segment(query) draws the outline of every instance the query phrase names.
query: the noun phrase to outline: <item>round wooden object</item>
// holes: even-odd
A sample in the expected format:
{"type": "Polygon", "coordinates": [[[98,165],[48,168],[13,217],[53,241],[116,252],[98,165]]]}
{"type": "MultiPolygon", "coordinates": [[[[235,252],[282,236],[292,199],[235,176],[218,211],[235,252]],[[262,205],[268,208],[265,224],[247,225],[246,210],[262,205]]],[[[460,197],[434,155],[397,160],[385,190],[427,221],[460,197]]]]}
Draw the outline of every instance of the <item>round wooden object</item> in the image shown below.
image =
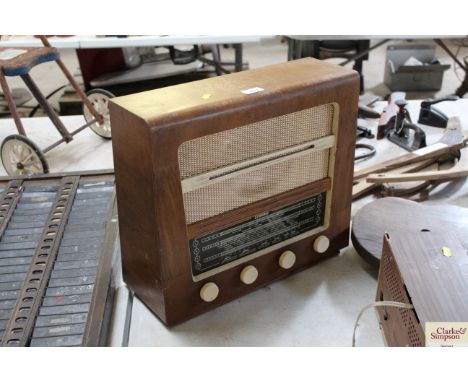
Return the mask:
{"type": "Polygon", "coordinates": [[[456,233],[465,248],[468,248],[468,209],[451,205],[425,205],[399,198],[389,197],[377,200],[368,204],[360,209],[353,218],[351,237],[353,245],[360,256],[375,266],[379,266],[383,241],[383,237],[386,232],[391,236],[400,232],[417,232],[424,231],[439,232],[448,230],[456,233]]]}

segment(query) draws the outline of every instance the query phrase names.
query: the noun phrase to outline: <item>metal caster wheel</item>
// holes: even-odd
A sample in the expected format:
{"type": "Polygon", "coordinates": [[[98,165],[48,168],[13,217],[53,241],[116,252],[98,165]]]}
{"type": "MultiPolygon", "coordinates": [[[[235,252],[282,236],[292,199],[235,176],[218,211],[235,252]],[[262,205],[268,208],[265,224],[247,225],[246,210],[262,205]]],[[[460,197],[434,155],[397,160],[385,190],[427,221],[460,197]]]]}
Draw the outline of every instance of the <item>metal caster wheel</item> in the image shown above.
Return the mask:
{"type": "Polygon", "coordinates": [[[19,175],[43,174],[49,172],[48,164],[42,151],[28,138],[22,135],[18,135],[14,134],[6,137],[1,146],[1,160],[6,171],[10,176],[19,175]]]}
{"type": "MultiPolygon", "coordinates": [[[[114,96],[112,93],[103,89],[93,89],[87,93],[87,97],[90,101],[98,113],[103,116],[104,123],[100,125],[97,122],[91,125],[90,126],[91,130],[103,138],[107,139],[111,139],[111,127],[109,114],[108,103],[109,99],[113,98],[114,96]]],[[[95,118],[85,105],[83,105],[83,115],[87,123],[95,118]]]]}

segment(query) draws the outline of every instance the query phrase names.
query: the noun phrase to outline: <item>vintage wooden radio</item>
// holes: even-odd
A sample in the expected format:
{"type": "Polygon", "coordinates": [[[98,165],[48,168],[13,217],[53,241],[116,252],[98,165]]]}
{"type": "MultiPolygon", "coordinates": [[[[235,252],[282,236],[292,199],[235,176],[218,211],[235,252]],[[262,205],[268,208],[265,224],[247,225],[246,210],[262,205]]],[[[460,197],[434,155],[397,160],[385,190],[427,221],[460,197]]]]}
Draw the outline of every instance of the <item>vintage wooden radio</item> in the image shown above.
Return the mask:
{"type": "Polygon", "coordinates": [[[355,71],[312,59],[295,61],[113,99],[110,107],[119,215],[123,272],[125,281],[140,299],[166,324],[175,324],[296,272],[334,254],[348,244],[359,78],[355,71]]]}
{"type": "Polygon", "coordinates": [[[465,229],[445,226],[445,230],[434,231],[430,229],[424,229],[419,232],[404,232],[397,230],[385,235],[380,266],[376,301],[392,301],[408,304],[412,309],[392,307],[377,307],[379,322],[386,346],[425,346],[428,340],[434,342],[439,336],[438,330],[426,329],[426,323],[453,323],[468,324],[468,241],[465,229]],[[427,332],[430,338],[426,337],[427,332]]]}

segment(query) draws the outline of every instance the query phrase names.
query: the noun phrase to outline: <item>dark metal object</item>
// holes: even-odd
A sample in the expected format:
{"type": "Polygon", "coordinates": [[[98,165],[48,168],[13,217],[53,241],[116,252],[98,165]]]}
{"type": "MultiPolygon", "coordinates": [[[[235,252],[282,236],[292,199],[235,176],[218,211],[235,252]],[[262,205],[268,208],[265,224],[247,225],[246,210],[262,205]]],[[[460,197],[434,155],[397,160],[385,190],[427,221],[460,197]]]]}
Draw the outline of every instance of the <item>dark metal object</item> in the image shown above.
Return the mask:
{"type": "Polygon", "coordinates": [[[23,190],[22,183],[24,182],[21,180],[12,180],[8,185],[6,189],[3,193],[0,199],[0,237],[1,239],[5,231],[7,225],[11,217],[23,190]]]}
{"type": "Polygon", "coordinates": [[[0,69],[0,86],[3,91],[3,94],[6,100],[11,114],[13,118],[18,131],[22,135],[26,135],[23,124],[22,125],[21,119],[19,115],[10,90],[8,84],[2,71],[0,69]]]}
{"type": "Polygon", "coordinates": [[[405,149],[408,151],[413,151],[426,146],[426,139],[425,132],[418,126],[412,123],[410,115],[406,108],[407,103],[406,100],[399,100],[395,102],[399,109],[395,117],[394,131],[388,135],[388,139],[392,142],[405,149]]]}
{"type": "Polygon", "coordinates": [[[459,96],[451,96],[447,97],[433,100],[426,100],[421,102],[420,114],[419,115],[418,123],[431,126],[443,128],[447,127],[448,117],[444,113],[437,109],[432,107],[432,105],[445,101],[455,101],[459,99],[459,96]]]}
{"type": "Polygon", "coordinates": [[[52,209],[49,215],[39,242],[39,246],[37,247],[15,307],[6,328],[4,337],[2,341],[2,346],[26,346],[33,329],[34,322],[42,301],[45,291],[47,285],[47,281],[51,273],[71,208],[79,181],[79,177],[64,177],[52,209]]]}
{"type": "Polygon", "coordinates": [[[463,62],[459,60],[457,56],[451,51],[441,39],[434,39],[435,42],[446,52],[465,73],[465,77],[462,83],[456,91],[455,94],[456,95],[461,98],[468,92],[468,62],[463,63],[463,62]]]}
{"type": "Polygon", "coordinates": [[[361,154],[355,156],[355,161],[369,158],[375,155],[376,154],[376,150],[375,147],[369,144],[360,143],[356,143],[356,149],[364,149],[368,150],[368,152],[361,154]]]}
{"type": "MultiPolygon", "coordinates": [[[[95,109],[91,103],[86,96],[86,95],[77,82],[71,74],[60,58],[57,58],[56,61],[57,64],[78,95],[97,121],[101,124],[103,123],[103,117],[95,109]]],[[[47,36],[38,36],[45,47],[51,47],[51,45],[46,37],[47,36]]]]}
{"type": "Polygon", "coordinates": [[[388,136],[389,132],[394,128],[396,115],[399,110],[398,106],[396,105],[396,101],[401,100],[405,100],[406,93],[402,92],[392,92],[388,100],[388,105],[384,109],[379,120],[377,132],[377,139],[379,140],[384,138],[388,136]]]}
{"type": "Polygon", "coordinates": [[[357,53],[357,54],[351,57],[345,61],[339,64],[343,66],[344,66],[350,62],[359,60],[365,56],[371,51],[391,41],[390,39],[386,39],[379,42],[374,45],[369,47],[369,48],[357,53]]]}
{"type": "Polygon", "coordinates": [[[305,57],[313,57],[318,59],[334,57],[343,57],[348,58],[339,65],[344,66],[353,61],[354,61],[353,69],[357,71],[361,75],[360,86],[361,94],[364,90],[364,84],[362,72],[363,61],[368,59],[368,54],[373,50],[390,41],[389,39],[383,40],[370,47],[370,40],[305,40],[293,38],[294,36],[287,37],[288,43],[288,61],[305,57]],[[353,55],[348,53],[352,50],[356,51],[353,55]]]}
{"type": "MultiPolygon", "coordinates": [[[[52,149],[56,147],[60,144],[64,142],[69,142],[70,140],[69,138],[65,137],[62,138],[51,145],[42,150],[43,153],[46,153],[52,149]]],[[[91,121],[73,131],[68,135],[72,137],[88,127],[96,122],[96,120],[91,120],[91,121]]]]}
{"type": "Polygon", "coordinates": [[[91,172],[84,174],[71,174],[63,179],[61,175],[52,175],[18,180],[0,179],[0,187],[3,191],[0,201],[11,192],[9,186],[21,185],[15,207],[6,220],[7,227],[0,241],[0,344],[4,346],[105,346],[113,296],[113,288],[111,284],[111,268],[117,233],[117,224],[113,176],[91,172]],[[30,224],[28,220],[36,221],[42,225],[31,229],[18,228],[17,224],[30,224]],[[86,224],[91,219],[93,224],[86,224]]]}
{"type": "Polygon", "coordinates": [[[22,80],[31,92],[45,112],[67,143],[72,140],[71,136],[61,121],[59,117],[55,111],[50,105],[29,74],[28,73],[21,76],[22,80]]]}
{"type": "Polygon", "coordinates": [[[375,136],[371,131],[370,129],[360,126],[357,126],[356,130],[357,134],[357,137],[362,138],[364,138],[373,139],[375,136]]]}

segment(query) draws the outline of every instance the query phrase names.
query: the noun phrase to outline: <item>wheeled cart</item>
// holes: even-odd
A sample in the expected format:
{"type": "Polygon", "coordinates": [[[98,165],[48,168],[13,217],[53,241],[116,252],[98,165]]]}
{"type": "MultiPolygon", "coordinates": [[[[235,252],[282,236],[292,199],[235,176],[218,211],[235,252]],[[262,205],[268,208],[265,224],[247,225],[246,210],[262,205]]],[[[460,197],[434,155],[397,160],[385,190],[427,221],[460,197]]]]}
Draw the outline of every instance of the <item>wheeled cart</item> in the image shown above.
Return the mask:
{"type": "Polygon", "coordinates": [[[62,143],[69,143],[76,134],[89,127],[98,135],[106,139],[111,139],[110,120],[108,110],[108,101],[114,94],[102,89],[94,89],[85,94],[61,60],[58,50],[51,45],[45,36],[39,36],[44,46],[40,48],[14,48],[0,49],[0,84],[19,134],[9,135],[3,140],[0,151],[1,159],[6,171],[10,175],[24,175],[48,173],[48,166],[45,154],[62,143]],[[86,123],[72,132],[68,131],[56,113],[31,77],[29,72],[35,65],[51,61],[55,61],[83,102],[83,113],[86,123]],[[49,146],[41,150],[32,140],[28,138],[15,105],[6,80],[7,76],[20,76],[26,85],[57,129],[62,138],[49,146]]]}

